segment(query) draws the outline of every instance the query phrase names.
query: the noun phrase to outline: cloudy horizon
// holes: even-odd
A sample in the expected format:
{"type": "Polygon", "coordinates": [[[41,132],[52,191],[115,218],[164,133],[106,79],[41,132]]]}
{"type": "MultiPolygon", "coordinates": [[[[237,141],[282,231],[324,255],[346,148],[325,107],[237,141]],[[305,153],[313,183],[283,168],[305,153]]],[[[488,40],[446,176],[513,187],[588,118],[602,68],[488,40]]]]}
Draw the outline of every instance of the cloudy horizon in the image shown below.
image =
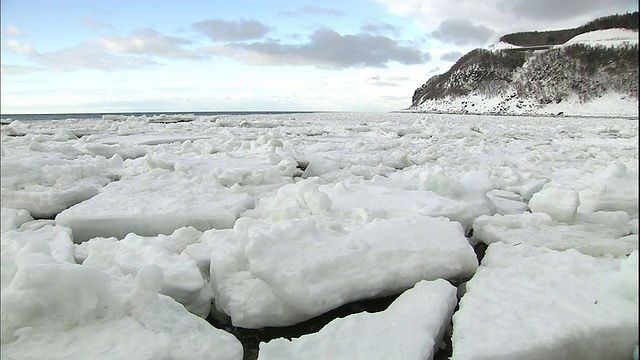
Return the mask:
{"type": "Polygon", "coordinates": [[[462,55],[475,48],[488,46],[508,32],[531,30],[539,31],[575,27],[601,16],[638,11],[638,2],[623,0],[608,0],[605,7],[602,1],[588,0],[555,1],[493,0],[483,2],[436,0],[381,0],[344,2],[328,1],[319,6],[283,0],[266,5],[260,2],[240,1],[233,4],[199,1],[178,4],[156,3],[147,0],[131,3],[120,0],[91,4],[78,0],[57,1],[55,7],[47,3],[27,0],[2,4],[2,68],[1,113],[45,113],[163,111],[316,111],[391,111],[408,107],[414,90],[435,74],[445,71],[462,55]]]}

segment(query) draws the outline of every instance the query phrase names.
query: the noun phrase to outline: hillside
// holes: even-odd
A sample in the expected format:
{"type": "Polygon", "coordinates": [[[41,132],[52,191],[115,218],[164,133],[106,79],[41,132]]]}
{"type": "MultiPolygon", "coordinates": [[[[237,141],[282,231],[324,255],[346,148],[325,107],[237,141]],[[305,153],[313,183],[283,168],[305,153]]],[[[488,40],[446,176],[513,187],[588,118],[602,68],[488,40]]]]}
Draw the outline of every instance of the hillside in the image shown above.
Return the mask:
{"type": "Polygon", "coordinates": [[[639,21],[638,12],[616,15],[599,18],[584,25],[576,28],[560,30],[544,31],[521,32],[504,35],[500,38],[500,42],[503,42],[519,46],[554,45],[558,45],[563,44],[572,38],[581,34],[594,31],[618,28],[638,31],[639,25],[639,21]]]}
{"type": "MultiPolygon", "coordinates": [[[[433,77],[414,92],[410,111],[449,113],[498,114],[587,115],[638,116],[638,29],[610,28],[580,33],[557,45],[545,47],[546,50],[532,50],[504,41],[488,49],[475,49],[458,60],[447,72],[433,77]]],[[[528,46],[541,45],[539,41],[530,41],[528,46]]],[[[597,20],[589,24],[598,23],[611,24],[597,20]]]]}

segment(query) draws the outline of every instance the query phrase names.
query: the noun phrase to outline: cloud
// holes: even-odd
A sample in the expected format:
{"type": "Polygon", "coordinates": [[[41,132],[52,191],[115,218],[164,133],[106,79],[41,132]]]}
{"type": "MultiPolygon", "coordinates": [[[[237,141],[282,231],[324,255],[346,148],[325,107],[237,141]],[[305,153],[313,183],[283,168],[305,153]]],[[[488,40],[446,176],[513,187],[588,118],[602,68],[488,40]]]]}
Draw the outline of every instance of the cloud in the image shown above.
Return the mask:
{"type": "Polygon", "coordinates": [[[470,45],[483,45],[490,41],[494,34],[493,30],[485,26],[472,24],[471,21],[464,19],[447,19],[442,21],[436,30],[431,33],[433,37],[445,43],[452,43],[459,46],[470,45]]]}
{"type": "Polygon", "coordinates": [[[34,49],[31,45],[21,42],[14,40],[8,40],[6,43],[6,48],[15,53],[28,55],[35,54],[35,50],[34,49]]]}
{"type": "Polygon", "coordinates": [[[360,27],[361,31],[369,33],[382,34],[387,33],[392,35],[397,36],[401,33],[401,29],[398,27],[390,24],[384,23],[378,23],[374,24],[367,24],[360,27]]]}
{"type": "Polygon", "coordinates": [[[86,69],[106,71],[113,71],[127,69],[134,69],[154,67],[160,65],[157,62],[141,56],[122,55],[112,54],[105,50],[99,41],[87,41],[70,48],[43,54],[38,54],[32,58],[47,70],[56,71],[76,71],[82,69],[86,69]]]}
{"type": "Polygon", "coordinates": [[[192,26],[194,29],[210,38],[213,41],[240,41],[258,39],[266,35],[271,29],[262,23],[256,20],[250,20],[228,21],[220,19],[215,20],[208,20],[195,23],[192,26]]]}
{"type": "Polygon", "coordinates": [[[99,42],[104,49],[111,52],[118,53],[158,56],[166,58],[189,59],[201,59],[200,55],[192,51],[186,50],[181,47],[191,44],[192,41],[181,38],[164,35],[152,29],[136,29],[131,36],[112,35],[101,38],[99,42]]]}
{"type": "Polygon", "coordinates": [[[368,84],[373,86],[388,87],[394,87],[401,86],[403,82],[414,80],[412,78],[405,76],[400,76],[388,75],[382,76],[376,72],[372,73],[366,75],[364,81],[368,84]]]}
{"type": "Polygon", "coordinates": [[[396,41],[384,36],[376,36],[362,33],[355,35],[342,35],[330,29],[322,28],[312,33],[309,43],[298,45],[288,45],[272,41],[248,43],[234,43],[208,48],[209,52],[215,55],[231,57],[248,64],[261,65],[309,65],[325,69],[343,69],[351,67],[386,67],[387,63],[393,61],[408,65],[413,64],[420,64],[430,60],[430,55],[415,48],[398,45],[396,41]]]}
{"type": "Polygon", "coordinates": [[[79,22],[83,25],[97,32],[99,32],[103,30],[112,30],[114,27],[111,25],[105,23],[93,17],[87,16],[83,16],[79,18],[79,22]]]}
{"type": "MultiPolygon", "coordinates": [[[[625,9],[629,9],[634,6],[637,11],[638,4],[637,0],[633,1],[625,0],[609,0],[604,2],[601,0],[565,0],[561,1],[553,0],[538,0],[534,1],[526,0],[501,0],[498,4],[510,13],[518,17],[536,20],[549,21],[556,21],[566,19],[572,19],[577,17],[594,13],[601,13],[603,9],[606,9],[606,14],[624,13],[625,9]]],[[[593,18],[597,17],[594,14],[593,18]]]]}
{"type": "Polygon", "coordinates": [[[459,52],[453,51],[445,53],[441,55],[440,56],[440,60],[445,61],[454,62],[458,60],[463,54],[459,52]]]}
{"type": "Polygon", "coordinates": [[[19,28],[16,26],[12,24],[7,24],[4,30],[3,35],[20,37],[20,36],[24,36],[24,32],[19,28]]]}
{"type": "Polygon", "coordinates": [[[394,14],[413,18],[417,24],[427,31],[432,31],[444,19],[466,19],[474,23],[489,26],[495,31],[496,38],[507,33],[519,31],[539,31],[569,28],[579,26],[598,17],[638,10],[638,0],[565,0],[561,1],[551,0],[485,0],[481,1],[459,0],[454,1],[450,0],[374,0],[384,6],[390,12],[394,14]]]}
{"type": "Polygon", "coordinates": [[[34,67],[16,68],[8,68],[8,72],[13,73],[29,71],[29,72],[44,71],[74,71],[85,69],[108,71],[149,68],[162,65],[153,59],[154,57],[170,59],[184,59],[197,60],[202,59],[203,55],[183,47],[194,43],[190,40],[164,35],[155,30],[149,29],[137,29],[129,36],[111,35],[92,40],[82,42],[74,46],[56,51],[45,53],[39,53],[29,45],[13,40],[6,41],[5,47],[14,52],[28,55],[30,61],[38,65],[34,67]]]}
{"type": "Polygon", "coordinates": [[[344,16],[344,12],[336,9],[328,8],[324,8],[318,7],[311,5],[306,5],[295,11],[283,11],[279,12],[279,15],[286,16],[311,15],[321,15],[335,17],[339,17],[344,16]]]}
{"type": "Polygon", "coordinates": [[[2,71],[2,75],[26,75],[41,71],[45,70],[39,67],[33,66],[18,65],[6,64],[8,65],[2,64],[1,67],[2,71]]]}

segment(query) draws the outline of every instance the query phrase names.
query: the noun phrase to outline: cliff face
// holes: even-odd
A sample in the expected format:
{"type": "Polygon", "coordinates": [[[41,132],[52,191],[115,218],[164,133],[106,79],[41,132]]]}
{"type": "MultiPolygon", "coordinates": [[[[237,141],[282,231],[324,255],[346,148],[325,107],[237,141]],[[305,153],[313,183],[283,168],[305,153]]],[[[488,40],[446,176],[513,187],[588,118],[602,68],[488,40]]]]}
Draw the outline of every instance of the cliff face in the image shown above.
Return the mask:
{"type": "MultiPolygon", "coordinates": [[[[503,43],[502,49],[476,49],[462,57],[446,73],[434,76],[413,93],[411,110],[429,112],[491,114],[542,114],[546,115],[569,114],[589,114],[589,108],[594,115],[605,115],[612,111],[611,115],[638,116],[638,31],[624,29],[605,29],[580,34],[559,45],[521,47],[503,43]],[[606,109],[596,103],[607,102],[612,109],[606,109]],[[576,111],[577,106],[584,111],[576,111]]],[[[539,38],[546,39],[550,35],[543,33],[539,38]]]]}

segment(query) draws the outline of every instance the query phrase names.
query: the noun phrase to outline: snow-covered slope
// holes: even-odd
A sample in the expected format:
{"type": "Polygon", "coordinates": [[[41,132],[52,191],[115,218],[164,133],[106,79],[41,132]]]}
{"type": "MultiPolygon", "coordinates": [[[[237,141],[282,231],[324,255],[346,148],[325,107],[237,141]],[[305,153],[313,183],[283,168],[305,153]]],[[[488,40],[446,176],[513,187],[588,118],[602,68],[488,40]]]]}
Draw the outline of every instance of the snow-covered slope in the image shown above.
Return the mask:
{"type": "Polygon", "coordinates": [[[627,29],[616,29],[608,29],[590,32],[578,35],[565,42],[562,46],[566,46],[574,44],[584,44],[592,46],[600,45],[607,46],[617,46],[629,44],[638,44],[638,33],[639,32],[627,29]]]}

